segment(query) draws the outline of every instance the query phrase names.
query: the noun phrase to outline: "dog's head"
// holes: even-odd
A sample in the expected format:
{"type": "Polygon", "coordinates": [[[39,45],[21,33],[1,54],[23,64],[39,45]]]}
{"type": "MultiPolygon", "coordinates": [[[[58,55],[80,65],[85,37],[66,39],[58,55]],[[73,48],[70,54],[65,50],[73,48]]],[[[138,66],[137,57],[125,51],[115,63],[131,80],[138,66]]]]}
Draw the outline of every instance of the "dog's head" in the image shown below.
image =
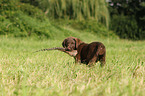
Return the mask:
{"type": "Polygon", "coordinates": [[[65,41],[62,42],[62,46],[68,51],[77,50],[78,46],[82,43],[83,43],[80,39],[73,37],[69,37],[63,40],[65,41]]]}

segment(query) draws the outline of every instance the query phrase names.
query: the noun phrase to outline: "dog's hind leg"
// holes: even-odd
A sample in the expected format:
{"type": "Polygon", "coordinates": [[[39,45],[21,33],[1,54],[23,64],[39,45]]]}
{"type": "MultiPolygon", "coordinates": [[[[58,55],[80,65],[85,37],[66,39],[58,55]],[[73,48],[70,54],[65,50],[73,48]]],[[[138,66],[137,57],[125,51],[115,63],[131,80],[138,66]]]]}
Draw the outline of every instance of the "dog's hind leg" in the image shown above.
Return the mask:
{"type": "Polygon", "coordinates": [[[106,64],[105,58],[105,54],[104,54],[100,56],[99,55],[99,60],[101,64],[101,68],[102,67],[106,64]]]}
{"type": "Polygon", "coordinates": [[[93,66],[96,62],[98,58],[95,54],[93,57],[93,58],[86,60],[89,66],[93,66]]]}

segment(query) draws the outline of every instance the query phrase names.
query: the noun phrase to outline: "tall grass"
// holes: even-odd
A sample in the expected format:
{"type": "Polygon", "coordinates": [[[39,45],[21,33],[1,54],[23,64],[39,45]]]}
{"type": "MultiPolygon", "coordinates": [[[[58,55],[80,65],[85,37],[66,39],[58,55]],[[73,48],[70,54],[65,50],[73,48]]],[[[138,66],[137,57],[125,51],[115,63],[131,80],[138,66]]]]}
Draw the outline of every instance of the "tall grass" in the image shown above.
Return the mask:
{"type": "MultiPolygon", "coordinates": [[[[1,36],[0,41],[0,84],[0,96],[11,96],[16,95],[20,96],[24,95],[29,96],[85,96],[144,96],[145,92],[145,73],[145,48],[144,50],[145,45],[145,41],[136,41],[136,42],[125,40],[105,38],[105,39],[93,34],[83,32],[83,33],[76,32],[71,36],[77,36],[83,41],[88,43],[95,41],[99,41],[103,42],[106,47],[107,53],[106,60],[106,64],[103,68],[99,67],[99,62],[93,67],[91,68],[83,64],[79,65],[74,63],[74,58],[73,58],[62,52],[56,51],[43,52],[31,53],[35,51],[43,48],[60,47],[63,39],[62,37],[60,40],[50,40],[52,39],[46,40],[38,40],[27,38],[7,38],[1,36]]],[[[73,29],[69,29],[73,32],[73,29]]]]}
{"type": "Polygon", "coordinates": [[[79,20],[90,19],[96,20],[96,22],[101,22],[107,25],[106,26],[110,25],[109,24],[109,13],[107,7],[106,0],[37,0],[39,3],[40,8],[42,8],[45,12],[47,14],[51,17],[58,18],[62,18],[75,19],[79,20]]]}

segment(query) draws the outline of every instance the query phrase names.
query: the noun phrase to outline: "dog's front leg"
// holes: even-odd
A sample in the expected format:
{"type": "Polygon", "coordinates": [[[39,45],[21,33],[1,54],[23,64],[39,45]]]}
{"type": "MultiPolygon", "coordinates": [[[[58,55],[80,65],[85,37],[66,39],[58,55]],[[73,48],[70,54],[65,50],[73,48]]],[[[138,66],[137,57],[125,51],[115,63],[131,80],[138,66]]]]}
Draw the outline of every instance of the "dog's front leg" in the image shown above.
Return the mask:
{"type": "Polygon", "coordinates": [[[81,64],[81,58],[79,54],[78,54],[74,57],[75,59],[75,63],[80,64],[81,64]]]}

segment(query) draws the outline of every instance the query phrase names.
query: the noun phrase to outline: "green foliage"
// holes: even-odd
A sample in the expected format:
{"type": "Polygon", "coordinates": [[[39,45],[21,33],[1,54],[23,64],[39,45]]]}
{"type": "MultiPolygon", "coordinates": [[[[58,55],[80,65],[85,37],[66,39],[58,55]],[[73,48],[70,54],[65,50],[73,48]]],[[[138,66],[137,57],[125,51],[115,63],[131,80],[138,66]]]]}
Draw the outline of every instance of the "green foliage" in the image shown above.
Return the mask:
{"type": "Polygon", "coordinates": [[[56,25],[63,26],[61,25],[66,26],[68,26],[72,28],[80,31],[81,32],[95,33],[97,35],[103,37],[111,37],[116,38],[116,36],[113,32],[108,30],[104,25],[93,20],[81,20],[83,21],[75,20],[69,20],[57,19],[52,22],[56,25]]]}
{"type": "Polygon", "coordinates": [[[0,29],[0,34],[3,35],[9,35],[17,37],[21,37],[34,36],[41,38],[51,38],[53,37],[51,32],[50,31],[50,27],[52,27],[52,26],[47,18],[43,12],[39,9],[29,4],[21,3],[19,1],[15,0],[5,0],[7,1],[2,1],[0,5],[0,14],[1,12],[0,19],[0,24],[1,22],[0,29]]]}
{"type": "Polygon", "coordinates": [[[112,32],[106,29],[106,27],[99,23],[93,20],[89,20],[87,21],[77,21],[71,24],[72,28],[74,28],[78,30],[82,30],[88,32],[96,33],[97,35],[107,37],[107,36],[111,36],[114,34],[112,32]]]}
{"type": "Polygon", "coordinates": [[[112,19],[111,25],[111,29],[115,31],[117,35],[118,35],[122,38],[128,39],[132,39],[137,40],[142,38],[143,40],[143,32],[139,30],[138,31],[138,26],[136,20],[134,18],[125,16],[114,16],[112,19]]]}
{"type": "MultiPolygon", "coordinates": [[[[29,36],[41,38],[56,38],[58,39],[60,37],[73,36],[71,35],[77,36],[75,33],[68,29],[66,29],[61,26],[63,21],[65,21],[66,20],[62,20],[60,25],[55,24],[60,21],[55,20],[55,23],[51,24],[50,23],[50,22],[44,13],[40,9],[29,4],[34,4],[35,6],[36,2],[34,1],[33,2],[30,0],[26,1],[20,0],[4,0],[0,2],[0,14],[1,12],[0,19],[0,23],[2,23],[0,26],[0,33],[1,35],[5,35],[17,37],[27,37],[29,36]],[[35,4],[33,3],[35,2],[35,4]]],[[[77,20],[73,22],[70,25],[72,28],[90,32],[94,32],[100,34],[100,33],[104,35],[108,36],[108,33],[106,28],[99,24],[98,26],[98,22],[95,20],[83,20],[81,21],[77,20]],[[101,28],[98,27],[102,26],[101,27],[101,28]]],[[[66,23],[64,26],[68,26],[66,23]]],[[[67,22],[70,23],[70,20],[67,22]]],[[[68,2],[70,2],[69,0],[68,2]]],[[[80,0],[79,2],[81,2],[80,0]]],[[[94,8],[93,10],[95,10],[94,8]]]]}
{"type": "Polygon", "coordinates": [[[110,3],[111,4],[109,8],[109,9],[111,16],[111,27],[110,29],[114,30],[117,34],[118,35],[122,38],[130,39],[135,40],[141,40],[145,39],[145,26],[144,28],[145,21],[144,17],[145,15],[144,10],[145,12],[144,0],[122,0],[124,1],[120,0],[111,0],[110,3]]]}
{"type": "Polygon", "coordinates": [[[2,12],[8,10],[14,10],[12,11],[17,10],[19,9],[18,5],[19,7],[19,2],[18,1],[20,0],[1,0],[0,5],[0,12],[2,12]]]}
{"type": "MultiPolygon", "coordinates": [[[[141,30],[144,31],[144,35],[145,33],[145,25],[144,27],[145,21],[145,2],[143,2],[139,5],[141,5],[140,9],[138,9],[138,11],[136,15],[139,28],[143,29],[141,30]]],[[[145,38],[145,35],[144,36],[145,38]]]]}
{"type": "Polygon", "coordinates": [[[0,28],[0,34],[5,35],[10,32],[12,33],[15,32],[19,32],[20,30],[16,27],[14,27],[10,21],[3,16],[0,16],[0,25],[1,23],[0,28]]]}
{"type": "Polygon", "coordinates": [[[44,21],[47,19],[47,18],[43,12],[39,9],[38,8],[28,4],[22,3],[20,7],[20,10],[29,16],[30,16],[39,20],[44,21]]]}
{"type": "Polygon", "coordinates": [[[100,22],[104,24],[108,27],[109,25],[109,13],[107,7],[106,0],[34,0],[39,3],[39,8],[43,9],[43,10],[45,13],[46,14],[51,18],[71,19],[82,20],[90,19],[91,20],[96,20],[96,22],[100,22]]]}

